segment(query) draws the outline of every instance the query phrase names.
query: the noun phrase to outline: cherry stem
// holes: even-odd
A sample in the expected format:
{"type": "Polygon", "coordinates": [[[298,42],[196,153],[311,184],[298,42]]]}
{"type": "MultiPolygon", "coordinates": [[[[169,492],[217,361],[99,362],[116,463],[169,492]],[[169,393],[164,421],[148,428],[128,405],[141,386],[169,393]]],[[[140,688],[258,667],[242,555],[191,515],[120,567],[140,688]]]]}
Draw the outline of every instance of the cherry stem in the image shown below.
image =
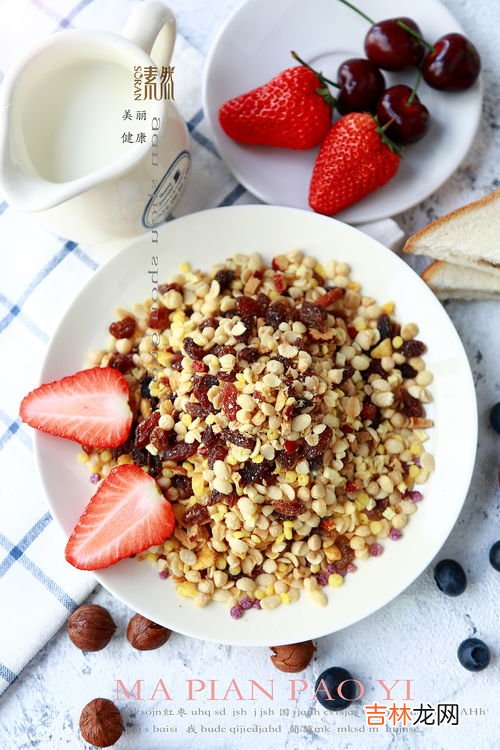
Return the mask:
{"type": "Polygon", "coordinates": [[[358,8],[346,0],[339,0],[341,3],[348,7],[362,17],[368,22],[372,25],[375,23],[373,20],[362,11],[358,8]]]}
{"type": "Polygon", "coordinates": [[[296,60],[301,64],[310,70],[316,75],[317,75],[321,82],[325,82],[328,83],[334,87],[340,90],[341,86],[330,79],[324,76],[321,72],[317,71],[311,66],[302,59],[296,52],[292,50],[291,53],[292,57],[296,60]]]}
{"type": "Polygon", "coordinates": [[[422,72],[419,68],[415,82],[407,102],[410,106],[413,102],[417,93],[418,88],[422,79],[422,72]]]}
{"type": "Polygon", "coordinates": [[[401,28],[405,30],[411,35],[417,39],[425,45],[431,51],[435,48],[430,44],[417,32],[405,23],[402,21],[398,20],[397,25],[401,28]]]}

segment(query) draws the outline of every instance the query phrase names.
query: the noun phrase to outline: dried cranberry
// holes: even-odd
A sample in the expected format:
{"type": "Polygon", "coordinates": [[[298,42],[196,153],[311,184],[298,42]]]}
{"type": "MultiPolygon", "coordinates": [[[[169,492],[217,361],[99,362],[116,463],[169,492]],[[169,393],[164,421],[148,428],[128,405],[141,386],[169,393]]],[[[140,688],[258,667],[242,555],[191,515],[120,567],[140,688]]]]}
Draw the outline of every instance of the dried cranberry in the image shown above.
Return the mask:
{"type": "Polygon", "coordinates": [[[134,318],[130,317],[127,317],[121,320],[111,323],[109,327],[109,333],[117,339],[128,338],[132,337],[135,331],[136,326],[136,322],[134,318]]]}
{"type": "Polygon", "coordinates": [[[380,334],[380,339],[381,341],[392,337],[392,324],[390,316],[386,314],[382,314],[378,319],[377,323],[377,327],[380,334]]]}
{"type": "Polygon", "coordinates": [[[164,330],[168,326],[169,320],[169,310],[163,306],[151,311],[148,320],[148,326],[156,330],[164,330]]]}
{"type": "Polygon", "coordinates": [[[369,402],[365,402],[362,406],[361,414],[360,415],[362,420],[369,420],[373,421],[375,419],[378,410],[375,404],[369,402]]]}
{"type": "Polygon", "coordinates": [[[117,353],[114,353],[111,358],[109,365],[113,368],[118,370],[119,372],[124,373],[128,372],[134,365],[133,359],[133,355],[130,353],[125,355],[117,353]]]}
{"type": "Polygon", "coordinates": [[[210,412],[214,409],[208,397],[208,392],[214,385],[218,385],[219,381],[217,376],[207,375],[200,377],[195,377],[192,392],[194,396],[204,408],[210,412]]]}
{"type": "Polygon", "coordinates": [[[347,481],[346,486],[346,492],[350,494],[353,493],[357,492],[357,488],[358,489],[355,483],[351,481],[347,481]]]}
{"type": "Polygon", "coordinates": [[[185,406],[185,411],[194,418],[205,418],[213,409],[211,410],[199,403],[192,402],[188,402],[185,406]]]}
{"type": "Polygon", "coordinates": [[[294,518],[305,512],[306,508],[302,502],[298,500],[292,500],[282,499],[273,502],[273,507],[275,512],[286,518],[294,518]]]}
{"type": "Polygon", "coordinates": [[[259,305],[256,300],[250,297],[244,295],[237,298],[237,310],[240,317],[245,318],[254,318],[258,316],[260,311],[259,305]]]}
{"type": "Polygon", "coordinates": [[[159,411],[155,411],[150,416],[137,426],[135,433],[134,444],[135,448],[144,448],[149,443],[149,439],[152,431],[158,424],[161,415],[159,411]]]}
{"type": "Polygon", "coordinates": [[[404,363],[396,367],[399,369],[404,379],[411,379],[415,378],[417,374],[417,370],[416,370],[408,363],[404,363]]]}
{"type": "Polygon", "coordinates": [[[239,352],[238,353],[238,359],[246,362],[250,364],[254,363],[260,357],[259,352],[257,348],[253,347],[246,347],[239,352]]]}
{"type": "Polygon", "coordinates": [[[340,428],[344,434],[353,434],[354,432],[354,430],[352,426],[345,424],[340,426],[340,428]]]}
{"type": "Polygon", "coordinates": [[[198,360],[194,360],[193,363],[193,371],[197,373],[201,373],[208,372],[208,366],[203,362],[198,360]]]}
{"type": "Polygon", "coordinates": [[[272,302],[269,306],[266,312],[265,319],[267,325],[271,326],[275,329],[277,329],[281,323],[286,322],[288,318],[288,311],[284,304],[280,302],[272,302]]]}
{"type": "Polygon", "coordinates": [[[296,465],[299,459],[299,452],[297,451],[294,453],[287,453],[285,450],[276,452],[276,458],[279,463],[283,469],[288,470],[292,470],[296,465]]]}
{"type": "Polygon", "coordinates": [[[265,482],[271,475],[275,468],[275,461],[265,461],[258,463],[248,460],[239,471],[240,477],[240,485],[243,487],[252,484],[265,482]]]}
{"type": "Polygon", "coordinates": [[[170,444],[171,439],[169,434],[170,433],[158,426],[155,426],[151,432],[149,439],[151,443],[157,450],[162,451],[166,450],[170,444]]]}
{"type": "Polygon", "coordinates": [[[194,360],[201,360],[207,354],[202,346],[197,345],[191,337],[186,337],[183,341],[183,346],[184,350],[189,357],[194,360]]]}
{"type": "Polygon", "coordinates": [[[331,445],[333,433],[330,427],[326,426],[323,432],[319,435],[319,439],[317,445],[311,446],[305,443],[302,449],[302,456],[307,460],[322,456],[331,445]]]}
{"type": "Polygon", "coordinates": [[[182,518],[183,523],[187,525],[204,524],[209,520],[209,514],[208,510],[206,506],[199,503],[197,503],[187,509],[183,515],[182,518]]]}
{"type": "Polygon", "coordinates": [[[416,340],[412,340],[404,343],[400,350],[400,351],[405,357],[409,359],[414,357],[418,357],[426,351],[426,346],[423,342],[416,340]]]}
{"type": "Polygon", "coordinates": [[[307,326],[316,328],[320,328],[326,318],[327,312],[321,305],[313,303],[305,299],[300,308],[300,320],[307,326]]]}
{"type": "Polygon", "coordinates": [[[232,507],[236,504],[238,500],[238,496],[236,492],[232,491],[227,494],[223,494],[216,490],[212,490],[211,496],[209,502],[209,506],[220,502],[226,504],[230,507],[232,507]]]}
{"type": "Polygon", "coordinates": [[[325,309],[344,296],[345,292],[344,288],[336,287],[328,291],[323,295],[318,298],[315,302],[315,304],[324,307],[325,309]]]}
{"type": "Polygon", "coordinates": [[[199,330],[202,331],[206,329],[204,328],[210,327],[214,329],[215,331],[218,327],[219,323],[218,319],[214,317],[210,317],[202,321],[199,326],[199,330]]]}
{"type": "Polygon", "coordinates": [[[207,459],[209,467],[213,469],[216,460],[222,460],[222,461],[226,458],[228,451],[227,447],[223,443],[218,442],[210,448],[207,459]]]}
{"type": "Polygon", "coordinates": [[[238,392],[233,383],[225,383],[221,392],[221,402],[222,410],[228,420],[236,420],[236,414],[239,409],[237,402],[238,392]]]}
{"type": "Polygon", "coordinates": [[[234,346],[228,345],[215,345],[211,351],[211,355],[212,354],[219,358],[227,354],[232,354],[230,355],[236,356],[236,350],[234,346]]]}
{"type": "Polygon", "coordinates": [[[176,353],[172,358],[170,362],[170,365],[173,370],[177,371],[181,371],[182,369],[182,365],[183,355],[180,353],[176,353]]]}
{"type": "Polygon", "coordinates": [[[403,403],[403,412],[406,416],[413,417],[420,417],[424,416],[424,408],[421,402],[417,399],[410,395],[407,391],[403,389],[401,394],[403,403]]]}
{"type": "Polygon", "coordinates": [[[223,429],[222,434],[225,440],[237,446],[247,449],[252,450],[255,446],[256,441],[255,438],[247,434],[243,434],[237,430],[223,429]]]}
{"type": "Polygon", "coordinates": [[[211,448],[217,441],[217,437],[213,431],[212,425],[207,425],[203,431],[201,436],[201,440],[204,446],[211,448]]]}
{"type": "Polygon", "coordinates": [[[221,293],[222,292],[229,288],[233,280],[234,276],[233,270],[226,269],[222,269],[217,272],[215,276],[215,280],[219,283],[221,293]]]}
{"type": "Polygon", "coordinates": [[[347,331],[352,340],[353,339],[357,336],[358,331],[357,330],[354,326],[347,326],[347,331]]]}
{"type": "Polygon", "coordinates": [[[293,454],[298,450],[299,444],[295,441],[290,440],[286,440],[284,444],[285,452],[288,454],[293,454]]]}
{"type": "Polygon", "coordinates": [[[258,313],[260,317],[265,317],[265,314],[270,303],[270,299],[267,295],[263,293],[258,293],[256,301],[259,309],[259,313],[258,313]]]}
{"type": "Polygon", "coordinates": [[[199,443],[195,442],[189,444],[185,442],[177,442],[175,445],[166,450],[163,454],[163,460],[177,461],[179,462],[185,460],[196,453],[198,449],[199,443]]]}
{"type": "Polygon", "coordinates": [[[165,294],[169,291],[176,291],[182,294],[183,288],[179,283],[173,282],[171,283],[163,283],[158,286],[158,290],[161,295],[165,294]]]}

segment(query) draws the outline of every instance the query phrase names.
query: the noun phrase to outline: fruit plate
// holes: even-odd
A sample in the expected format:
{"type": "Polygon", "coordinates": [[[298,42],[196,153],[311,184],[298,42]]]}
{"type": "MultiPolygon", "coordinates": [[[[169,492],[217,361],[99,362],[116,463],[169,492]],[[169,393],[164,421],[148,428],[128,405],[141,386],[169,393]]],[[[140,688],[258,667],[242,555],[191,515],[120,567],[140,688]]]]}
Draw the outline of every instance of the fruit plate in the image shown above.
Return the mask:
{"type": "MultiPolygon", "coordinates": [[[[150,563],[128,559],[98,573],[97,580],[130,607],[172,630],[202,639],[234,645],[279,645],[318,637],[346,627],[376,611],[404,590],[428,565],[448,536],[463,505],[475,459],[477,427],[475,393],[470,368],[457,332],[440,303],[419,276],[396,255],[357,229],[335,220],[294,208],[247,205],[208,210],[171,221],[160,228],[158,244],[152,244],[149,235],[135,240],[93,275],[66,313],[49,346],[41,376],[44,383],[82,369],[87,350],[105,346],[115,307],[127,307],[152,295],[152,277],[148,272],[158,268],[160,282],[176,272],[181,260],[203,269],[236,253],[259,251],[269,262],[274,255],[302,248],[323,263],[333,257],[351,264],[353,278],[360,281],[365,292],[381,302],[395,300],[398,320],[420,324],[420,337],[429,345],[426,360],[435,377],[432,389],[435,400],[430,413],[437,425],[430,432],[429,449],[436,457],[436,470],[425,490],[425,496],[399,542],[387,541],[383,555],[360,563],[358,571],[339,589],[329,589],[329,604],[325,609],[315,606],[304,591],[299,602],[270,611],[249,610],[239,621],[232,620],[226,605],[214,603],[200,610],[176,593],[172,581],[159,579],[150,563]],[[157,267],[151,258],[158,255],[157,267]]],[[[77,461],[78,445],[40,433],[34,434],[38,467],[53,516],[68,536],[93,492],[86,469],[77,461]]]]}
{"type": "MultiPolygon", "coordinates": [[[[203,106],[219,153],[239,181],[258,198],[268,203],[308,209],[308,190],[311,173],[318,149],[304,151],[241,145],[230,139],[222,130],[218,121],[218,109],[225,101],[266,82],[282,70],[295,64],[290,54],[293,48],[306,61],[335,81],[339,63],[350,57],[364,57],[363,41],[370,24],[337,0],[310,0],[306,6],[302,0],[247,0],[227,20],[214,42],[206,62],[203,84],[203,106]]],[[[467,154],[477,130],[482,107],[482,84],[480,79],[470,90],[460,93],[447,93],[434,90],[422,82],[419,88],[419,96],[430,112],[431,122],[429,131],[420,142],[406,148],[396,177],[379,190],[338,214],[336,218],[354,224],[368,222],[395,215],[421,202],[445,182],[467,154]]],[[[379,20],[406,15],[412,16],[420,27],[425,38],[432,42],[448,32],[464,32],[459,23],[439,0],[421,0],[415,4],[403,4],[398,0],[360,0],[356,3],[369,17],[379,20]]],[[[416,73],[415,68],[395,74],[383,71],[388,85],[403,83],[413,85],[416,73]]]]}

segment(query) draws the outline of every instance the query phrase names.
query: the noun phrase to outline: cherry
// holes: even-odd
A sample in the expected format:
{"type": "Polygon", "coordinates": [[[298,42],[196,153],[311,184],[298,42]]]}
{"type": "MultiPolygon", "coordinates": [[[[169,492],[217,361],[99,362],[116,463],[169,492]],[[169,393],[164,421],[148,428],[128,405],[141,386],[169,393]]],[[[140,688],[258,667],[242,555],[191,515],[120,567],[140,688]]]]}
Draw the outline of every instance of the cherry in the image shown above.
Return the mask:
{"type": "Polygon", "coordinates": [[[458,33],[450,33],[440,38],[425,58],[422,65],[423,77],[430,86],[436,89],[448,91],[460,91],[470,88],[477,80],[481,67],[481,62],[479,54],[475,46],[464,36],[458,33]]]}
{"type": "Polygon", "coordinates": [[[393,121],[388,127],[386,132],[389,138],[398,144],[404,145],[416,142],[424,136],[428,129],[429,113],[427,109],[420,101],[414,90],[406,85],[396,85],[386,90],[378,102],[376,110],[377,118],[382,126],[393,121]]]}
{"type": "Polygon", "coordinates": [[[373,62],[364,58],[352,58],[343,62],[339,68],[337,78],[340,89],[337,98],[337,109],[342,114],[347,114],[351,112],[360,112],[372,110],[385,87],[385,81],[383,75],[373,62]]]}
{"type": "Polygon", "coordinates": [[[372,24],[365,38],[365,51],[369,59],[381,68],[391,71],[400,71],[409,66],[418,66],[421,62],[425,53],[424,43],[404,27],[408,27],[420,38],[421,34],[419,27],[412,19],[403,17],[385,20],[372,24]]]}

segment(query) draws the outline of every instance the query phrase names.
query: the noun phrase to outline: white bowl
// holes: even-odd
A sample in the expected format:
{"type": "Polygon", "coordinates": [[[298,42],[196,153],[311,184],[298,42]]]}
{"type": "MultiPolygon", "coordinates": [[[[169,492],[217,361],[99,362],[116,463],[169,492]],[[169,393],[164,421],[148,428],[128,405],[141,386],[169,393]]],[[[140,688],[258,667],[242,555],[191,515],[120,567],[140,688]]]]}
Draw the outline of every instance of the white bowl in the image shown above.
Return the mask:
{"type": "MultiPolygon", "coordinates": [[[[232,620],[226,605],[214,603],[197,610],[189,599],[179,597],[170,580],[160,580],[149,563],[128,559],[98,573],[97,580],[133,609],[175,631],[206,640],[238,645],[276,645],[301,641],[334,632],[368,616],[398,595],[424,570],[447,538],[463,505],[472,472],[476,448],[477,425],[475,393],[470,368],[459,337],[446,312],[425,283],[399,257],[363,233],[332,219],[292,208],[251,205],[207,210],[166,223],[159,231],[158,245],[147,235],[134,241],[96,272],[70,306],[49,345],[41,377],[43,383],[81,370],[87,350],[104,346],[108,338],[107,329],[117,306],[127,307],[150,296],[152,284],[148,271],[158,268],[160,282],[174,272],[182,260],[207,270],[211,264],[237,253],[259,251],[266,259],[300,247],[323,262],[331,258],[347,261],[366,292],[382,303],[394,300],[399,321],[419,323],[420,337],[428,346],[427,365],[434,374],[432,415],[437,425],[431,430],[428,445],[436,460],[436,471],[423,489],[425,496],[398,542],[386,541],[383,556],[360,563],[358,572],[349,576],[341,589],[328,589],[329,605],[318,609],[304,591],[299,602],[270,611],[249,611],[238,621],[232,620]],[[158,256],[158,266],[153,265],[152,256],[158,256]]],[[[93,492],[86,469],[76,459],[79,448],[73,443],[36,432],[35,442],[38,465],[52,514],[68,536],[93,492]]]]}

